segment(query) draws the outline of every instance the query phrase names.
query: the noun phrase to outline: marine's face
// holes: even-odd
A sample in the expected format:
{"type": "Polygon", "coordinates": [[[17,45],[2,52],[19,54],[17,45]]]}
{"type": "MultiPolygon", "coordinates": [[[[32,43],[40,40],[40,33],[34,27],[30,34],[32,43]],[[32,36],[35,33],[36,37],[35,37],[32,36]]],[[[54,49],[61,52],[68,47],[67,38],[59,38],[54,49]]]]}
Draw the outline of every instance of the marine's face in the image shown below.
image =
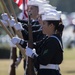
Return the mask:
{"type": "Polygon", "coordinates": [[[45,21],[43,21],[42,28],[43,34],[47,34],[49,29],[48,23],[45,21]]]}
{"type": "Polygon", "coordinates": [[[44,35],[45,34],[49,36],[54,33],[54,25],[52,23],[50,24],[49,25],[47,21],[43,21],[42,27],[42,31],[44,35]]]}
{"type": "Polygon", "coordinates": [[[28,7],[28,11],[32,12],[31,13],[31,17],[33,18],[37,17],[38,13],[38,7],[36,6],[29,5],[28,7]]]}

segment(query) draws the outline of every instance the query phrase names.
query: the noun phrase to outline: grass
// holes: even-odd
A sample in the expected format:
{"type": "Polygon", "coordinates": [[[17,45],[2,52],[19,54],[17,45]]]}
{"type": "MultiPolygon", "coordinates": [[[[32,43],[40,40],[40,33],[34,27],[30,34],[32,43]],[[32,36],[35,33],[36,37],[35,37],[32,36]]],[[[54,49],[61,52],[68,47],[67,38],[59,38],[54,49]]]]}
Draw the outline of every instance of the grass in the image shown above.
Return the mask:
{"type": "MultiPolygon", "coordinates": [[[[68,49],[65,49],[64,52],[64,59],[61,65],[60,64],[60,69],[62,70],[60,70],[62,75],[75,75],[75,64],[74,66],[75,62],[75,49],[70,49],[72,50],[68,49]]],[[[9,65],[10,65],[12,61],[8,60],[0,60],[0,75],[10,75],[8,74],[9,70],[9,65]]],[[[16,75],[24,75],[24,71],[22,65],[23,67],[23,63],[22,61],[16,70],[16,75]]]]}
{"type": "Polygon", "coordinates": [[[64,59],[61,65],[60,66],[61,71],[62,75],[75,75],[75,64],[74,66],[75,60],[75,49],[68,49],[64,50],[64,59]]]}

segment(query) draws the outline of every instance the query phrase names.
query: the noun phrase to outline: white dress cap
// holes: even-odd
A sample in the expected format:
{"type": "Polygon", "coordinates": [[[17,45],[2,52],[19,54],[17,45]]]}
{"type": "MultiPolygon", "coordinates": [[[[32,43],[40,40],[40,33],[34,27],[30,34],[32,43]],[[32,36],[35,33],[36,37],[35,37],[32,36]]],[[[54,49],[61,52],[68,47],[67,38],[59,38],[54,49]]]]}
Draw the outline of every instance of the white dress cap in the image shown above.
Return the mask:
{"type": "Polygon", "coordinates": [[[57,8],[51,5],[46,3],[46,4],[39,5],[39,14],[43,14],[45,12],[50,10],[54,10],[55,12],[56,9],[57,8]]]}
{"type": "Polygon", "coordinates": [[[44,0],[29,0],[27,5],[40,6],[38,5],[48,3],[48,1],[44,0]]]}
{"type": "Polygon", "coordinates": [[[41,15],[47,12],[52,11],[56,11],[56,9],[48,8],[43,8],[39,10],[39,15],[41,15]]]}
{"type": "Polygon", "coordinates": [[[47,8],[56,9],[56,7],[51,5],[47,3],[46,3],[42,5],[39,5],[39,8],[47,8]]]}
{"type": "Polygon", "coordinates": [[[41,15],[50,11],[57,11],[54,9],[49,8],[45,8],[39,11],[39,15],[41,15]]]}
{"type": "Polygon", "coordinates": [[[59,14],[58,11],[51,11],[44,13],[42,16],[42,20],[60,20],[61,16],[60,12],[59,14]]]}

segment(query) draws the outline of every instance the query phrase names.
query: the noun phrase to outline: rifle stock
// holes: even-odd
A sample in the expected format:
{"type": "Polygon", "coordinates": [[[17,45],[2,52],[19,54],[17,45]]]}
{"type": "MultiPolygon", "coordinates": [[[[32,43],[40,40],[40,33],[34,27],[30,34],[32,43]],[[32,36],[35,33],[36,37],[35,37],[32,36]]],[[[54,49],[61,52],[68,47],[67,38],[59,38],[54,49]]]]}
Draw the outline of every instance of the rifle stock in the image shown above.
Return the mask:
{"type": "MultiPolygon", "coordinates": [[[[28,28],[29,36],[28,47],[31,47],[29,48],[33,49],[33,42],[32,29],[30,16],[31,15],[29,11],[28,16],[28,20],[29,18],[28,23],[28,28]]],[[[27,71],[27,75],[35,75],[33,63],[33,59],[29,57],[28,56],[28,60],[27,71]]]]}
{"type": "Polygon", "coordinates": [[[16,75],[15,65],[16,57],[17,59],[16,51],[17,51],[16,47],[12,47],[11,49],[13,50],[11,50],[12,54],[11,57],[13,61],[10,67],[9,74],[10,75],[16,75]]]}

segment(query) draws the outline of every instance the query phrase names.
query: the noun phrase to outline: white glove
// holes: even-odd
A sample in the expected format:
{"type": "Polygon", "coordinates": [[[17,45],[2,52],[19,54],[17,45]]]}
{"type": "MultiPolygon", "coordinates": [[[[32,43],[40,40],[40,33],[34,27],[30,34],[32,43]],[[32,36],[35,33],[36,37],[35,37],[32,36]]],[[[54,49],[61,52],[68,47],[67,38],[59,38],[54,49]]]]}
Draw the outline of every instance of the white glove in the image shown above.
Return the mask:
{"type": "Polygon", "coordinates": [[[18,57],[15,63],[15,67],[18,67],[19,63],[20,65],[21,60],[21,59],[22,58],[18,57]]]}
{"type": "Polygon", "coordinates": [[[14,28],[17,30],[24,30],[24,28],[23,28],[21,23],[19,22],[14,24],[14,28]]]}
{"type": "Polygon", "coordinates": [[[12,20],[8,20],[11,27],[13,27],[15,23],[15,19],[10,19],[12,20]]]}
{"type": "Polygon", "coordinates": [[[1,20],[1,21],[3,24],[3,25],[7,27],[8,25],[8,24],[5,20],[1,20]]]}
{"type": "Polygon", "coordinates": [[[22,38],[17,37],[13,37],[11,40],[12,43],[15,44],[15,45],[20,43],[21,39],[22,38]]]}
{"type": "Polygon", "coordinates": [[[10,45],[11,49],[12,47],[16,47],[16,45],[14,45],[10,40],[10,45]]]}
{"type": "Polygon", "coordinates": [[[8,13],[4,13],[2,14],[1,15],[3,20],[5,20],[5,21],[9,19],[8,15],[6,14],[8,13]]]}
{"type": "Polygon", "coordinates": [[[35,50],[28,47],[26,49],[26,55],[32,58],[35,56],[33,55],[37,56],[39,55],[37,55],[35,50]]]}

